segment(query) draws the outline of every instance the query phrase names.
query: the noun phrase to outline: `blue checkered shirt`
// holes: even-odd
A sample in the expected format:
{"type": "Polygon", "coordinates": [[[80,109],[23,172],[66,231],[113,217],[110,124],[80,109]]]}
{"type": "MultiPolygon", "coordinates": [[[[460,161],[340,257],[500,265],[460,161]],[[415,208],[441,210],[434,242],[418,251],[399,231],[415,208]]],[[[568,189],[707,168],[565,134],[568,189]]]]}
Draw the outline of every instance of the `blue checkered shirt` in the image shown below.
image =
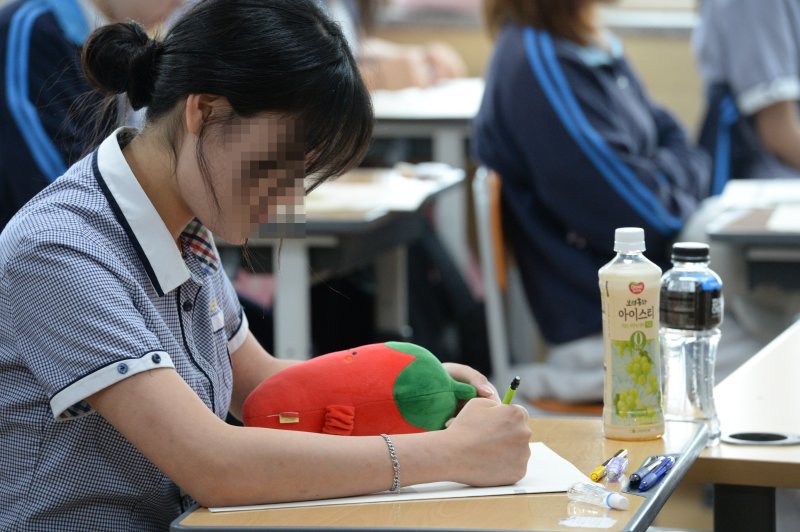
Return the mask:
{"type": "Polygon", "coordinates": [[[209,231],[199,222],[192,223],[180,238],[180,249],[127,166],[115,132],[91,155],[82,160],[31,201],[13,218],[0,237],[0,418],[0,530],[164,530],[182,509],[181,490],[86,403],[86,398],[130,376],[156,368],[173,367],[214,413],[223,419],[228,411],[232,388],[231,355],[246,338],[248,327],[231,284],[222,270],[209,231]]]}

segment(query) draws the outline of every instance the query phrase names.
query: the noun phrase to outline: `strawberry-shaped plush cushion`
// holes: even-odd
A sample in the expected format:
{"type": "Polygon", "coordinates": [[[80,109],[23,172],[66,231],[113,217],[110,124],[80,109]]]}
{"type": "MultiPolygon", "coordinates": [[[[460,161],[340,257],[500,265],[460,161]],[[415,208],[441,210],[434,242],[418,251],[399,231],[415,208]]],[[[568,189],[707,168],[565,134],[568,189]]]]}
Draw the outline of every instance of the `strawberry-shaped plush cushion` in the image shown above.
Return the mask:
{"type": "Polygon", "coordinates": [[[321,356],[292,366],[264,380],[247,398],[243,407],[244,425],[343,435],[367,435],[409,433],[443,429],[446,421],[454,415],[459,401],[476,397],[475,387],[452,380],[436,357],[424,348],[409,343],[389,342],[384,344],[373,344],[321,356]]]}

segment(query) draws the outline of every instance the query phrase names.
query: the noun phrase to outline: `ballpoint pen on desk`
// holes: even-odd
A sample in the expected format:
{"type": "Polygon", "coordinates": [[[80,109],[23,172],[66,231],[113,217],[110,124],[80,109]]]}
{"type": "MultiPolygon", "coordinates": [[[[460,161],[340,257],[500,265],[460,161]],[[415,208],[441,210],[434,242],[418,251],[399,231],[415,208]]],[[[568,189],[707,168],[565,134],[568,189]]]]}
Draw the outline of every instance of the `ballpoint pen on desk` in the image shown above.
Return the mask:
{"type": "Polygon", "coordinates": [[[673,465],[675,461],[675,458],[667,455],[658,467],[643,477],[639,483],[639,491],[645,491],[649,489],[654,485],[660,481],[667,472],[673,465]]]}
{"type": "Polygon", "coordinates": [[[597,482],[603,478],[606,474],[606,466],[610,463],[613,458],[618,457],[626,457],[628,452],[627,449],[621,449],[611,457],[604,462],[593,470],[590,475],[589,475],[592,481],[597,482]]]}
{"type": "Polygon", "coordinates": [[[657,469],[663,460],[664,460],[665,456],[657,455],[652,455],[647,457],[640,467],[633,473],[629,476],[629,486],[632,488],[636,488],[642,479],[649,473],[657,469]]]}
{"type": "Polygon", "coordinates": [[[503,404],[510,404],[513,398],[520,383],[520,376],[515,376],[506,392],[502,401],[503,404]]]}

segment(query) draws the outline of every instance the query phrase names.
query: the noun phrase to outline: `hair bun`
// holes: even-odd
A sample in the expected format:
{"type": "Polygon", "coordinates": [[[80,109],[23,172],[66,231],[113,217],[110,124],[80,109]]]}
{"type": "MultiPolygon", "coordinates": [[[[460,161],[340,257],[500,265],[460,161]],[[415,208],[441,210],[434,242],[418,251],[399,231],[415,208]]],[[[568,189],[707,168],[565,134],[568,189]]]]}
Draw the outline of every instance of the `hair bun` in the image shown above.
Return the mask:
{"type": "Polygon", "coordinates": [[[157,74],[157,63],[163,49],[163,44],[150,38],[141,26],[135,22],[109,24],[97,29],[88,38],[83,48],[82,63],[84,74],[92,85],[101,92],[117,94],[126,93],[134,110],[148,105],[151,100],[157,74]]]}

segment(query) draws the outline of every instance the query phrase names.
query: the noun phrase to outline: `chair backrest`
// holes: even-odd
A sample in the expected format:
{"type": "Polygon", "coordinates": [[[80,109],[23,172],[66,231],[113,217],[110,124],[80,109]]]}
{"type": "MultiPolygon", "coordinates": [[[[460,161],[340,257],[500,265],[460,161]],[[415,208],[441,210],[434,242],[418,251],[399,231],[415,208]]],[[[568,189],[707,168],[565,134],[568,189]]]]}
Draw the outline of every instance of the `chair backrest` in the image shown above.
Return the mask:
{"type": "MultiPolygon", "coordinates": [[[[505,380],[510,378],[512,367],[512,349],[515,355],[524,354],[524,360],[519,360],[520,364],[543,362],[547,347],[527,304],[520,275],[505,244],[502,222],[501,178],[497,173],[482,167],[475,174],[472,187],[482,278],[484,286],[486,315],[488,327],[492,380],[497,386],[505,386],[505,380]]],[[[538,413],[586,415],[599,416],[602,411],[602,403],[569,403],[547,398],[541,398],[530,402],[538,413]]],[[[521,366],[514,364],[516,370],[522,370],[521,366]]]]}
{"type": "Polygon", "coordinates": [[[490,356],[492,367],[492,376],[495,378],[507,376],[511,367],[508,337],[508,331],[505,313],[504,292],[508,283],[506,256],[502,227],[501,202],[501,180],[496,173],[482,167],[476,171],[472,186],[482,279],[484,285],[486,304],[485,304],[489,338],[490,356]]]}

